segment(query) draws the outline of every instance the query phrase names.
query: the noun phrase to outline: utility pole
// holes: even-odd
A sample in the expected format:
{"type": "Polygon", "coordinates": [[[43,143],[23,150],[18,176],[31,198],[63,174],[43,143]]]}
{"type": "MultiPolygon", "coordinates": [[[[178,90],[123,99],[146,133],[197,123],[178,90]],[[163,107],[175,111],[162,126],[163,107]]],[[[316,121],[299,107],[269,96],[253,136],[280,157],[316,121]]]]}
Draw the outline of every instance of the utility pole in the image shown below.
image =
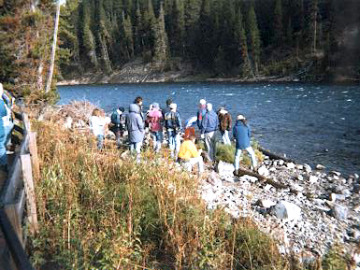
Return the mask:
{"type": "Polygon", "coordinates": [[[51,88],[52,80],[54,69],[55,60],[57,44],[58,28],[59,24],[60,10],[60,0],[57,0],[57,6],[55,22],[54,31],[52,48],[51,55],[51,61],[49,69],[49,72],[47,80],[46,88],[45,92],[47,93],[49,92],[51,88]]]}

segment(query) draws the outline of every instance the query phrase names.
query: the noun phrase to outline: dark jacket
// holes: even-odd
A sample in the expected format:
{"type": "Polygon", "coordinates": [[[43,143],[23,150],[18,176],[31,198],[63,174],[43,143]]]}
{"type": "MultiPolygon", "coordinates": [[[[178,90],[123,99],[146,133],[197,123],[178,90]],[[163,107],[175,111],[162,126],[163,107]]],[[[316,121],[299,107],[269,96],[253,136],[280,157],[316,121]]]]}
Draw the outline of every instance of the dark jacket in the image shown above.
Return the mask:
{"type": "Polygon", "coordinates": [[[118,110],[114,110],[111,116],[111,122],[114,126],[111,129],[111,130],[116,132],[117,131],[121,131],[125,130],[126,126],[126,115],[124,112],[120,114],[119,115],[118,110]]]}
{"type": "Polygon", "coordinates": [[[222,132],[226,131],[224,130],[230,131],[232,126],[232,120],[231,116],[228,112],[224,110],[220,110],[218,114],[219,122],[219,130],[222,132]]]}
{"type": "Polygon", "coordinates": [[[236,140],[236,149],[240,149],[242,150],[247,148],[250,147],[250,144],[251,130],[249,125],[244,125],[242,121],[238,120],[235,125],[233,129],[233,136],[236,140]]]}
{"type": "Polygon", "coordinates": [[[142,142],[144,137],[144,122],[140,114],[140,109],[138,105],[136,104],[131,104],[129,108],[129,112],[130,112],[126,119],[126,125],[128,130],[129,136],[129,140],[131,143],[135,143],[142,142]]]}
{"type": "Polygon", "coordinates": [[[210,111],[208,111],[205,115],[202,123],[201,134],[209,133],[214,131],[218,130],[218,127],[219,123],[217,114],[212,110],[210,111]]]}
{"type": "Polygon", "coordinates": [[[175,131],[177,133],[179,133],[182,129],[180,114],[178,112],[174,112],[170,111],[170,112],[165,113],[165,118],[164,116],[165,122],[165,127],[167,130],[171,129],[175,131]]]}
{"type": "Polygon", "coordinates": [[[202,129],[202,123],[204,119],[204,117],[206,113],[206,109],[204,107],[203,109],[199,109],[197,113],[197,125],[200,130],[202,129]]]}

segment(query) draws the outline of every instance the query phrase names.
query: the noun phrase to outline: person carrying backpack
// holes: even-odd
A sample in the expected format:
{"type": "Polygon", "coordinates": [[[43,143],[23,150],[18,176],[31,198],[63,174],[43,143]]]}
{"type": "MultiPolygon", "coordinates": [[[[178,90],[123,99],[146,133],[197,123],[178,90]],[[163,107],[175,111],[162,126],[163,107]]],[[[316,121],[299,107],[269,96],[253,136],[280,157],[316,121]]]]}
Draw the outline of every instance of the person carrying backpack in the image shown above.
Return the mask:
{"type": "Polygon", "coordinates": [[[125,109],[122,107],[117,108],[119,109],[114,110],[112,114],[111,115],[111,122],[112,124],[111,131],[115,133],[117,146],[119,148],[121,144],[121,138],[123,138],[124,131],[126,130],[126,118],[125,109]]]}
{"type": "Polygon", "coordinates": [[[163,116],[161,110],[160,112],[160,107],[158,103],[153,103],[147,115],[147,121],[151,135],[153,140],[155,153],[157,153],[160,151],[162,142],[162,132],[163,128],[161,123],[163,119],[163,116]]]}
{"type": "Polygon", "coordinates": [[[165,114],[165,127],[167,131],[168,139],[168,143],[171,153],[171,157],[177,159],[178,154],[180,147],[180,135],[182,127],[181,123],[180,114],[176,111],[177,109],[177,104],[173,103],[169,105],[170,111],[165,114]]]}
{"type": "Polygon", "coordinates": [[[239,166],[240,158],[242,154],[243,150],[246,150],[248,154],[249,154],[251,158],[252,166],[255,170],[257,167],[257,162],[254,150],[251,146],[250,142],[251,134],[251,130],[244,115],[240,114],[237,116],[237,120],[235,125],[233,129],[233,135],[236,141],[236,149],[234,167],[235,165],[235,173],[237,173],[239,166]]]}

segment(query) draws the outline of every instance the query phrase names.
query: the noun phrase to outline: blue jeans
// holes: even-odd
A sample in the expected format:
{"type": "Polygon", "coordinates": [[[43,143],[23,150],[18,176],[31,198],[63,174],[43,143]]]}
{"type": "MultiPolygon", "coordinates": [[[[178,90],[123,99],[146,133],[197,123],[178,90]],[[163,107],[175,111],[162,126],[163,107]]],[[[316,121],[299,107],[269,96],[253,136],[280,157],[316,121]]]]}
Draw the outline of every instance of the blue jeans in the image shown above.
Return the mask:
{"type": "Polygon", "coordinates": [[[180,147],[180,135],[176,133],[173,131],[168,131],[168,142],[171,153],[171,157],[177,159],[178,154],[180,147]]]}
{"type": "Polygon", "coordinates": [[[98,150],[102,150],[103,147],[104,135],[97,135],[97,146],[98,150]]]}
{"type": "Polygon", "coordinates": [[[154,149],[157,154],[160,151],[162,143],[163,137],[163,135],[161,131],[156,131],[158,132],[151,132],[151,134],[153,141],[154,149]]]}
{"type": "Polygon", "coordinates": [[[131,143],[130,141],[130,152],[132,153],[136,153],[136,159],[137,163],[140,163],[140,157],[142,142],[131,143]]]}

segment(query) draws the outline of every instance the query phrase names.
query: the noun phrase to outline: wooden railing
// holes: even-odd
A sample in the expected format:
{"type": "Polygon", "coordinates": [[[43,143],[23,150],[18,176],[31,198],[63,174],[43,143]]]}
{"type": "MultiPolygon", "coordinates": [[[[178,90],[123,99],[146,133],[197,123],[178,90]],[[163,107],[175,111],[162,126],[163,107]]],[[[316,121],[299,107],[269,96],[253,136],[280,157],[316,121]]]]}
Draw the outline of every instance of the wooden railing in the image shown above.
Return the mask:
{"type": "Polygon", "coordinates": [[[36,234],[38,230],[34,184],[33,175],[35,180],[39,180],[40,176],[36,142],[36,133],[32,132],[27,114],[18,114],[14,129],[22,138],[17,141],[21,141],[20,147],[14,155],[12,163],[6,180],[0,194],[0,226],[1,230],[0,235],[5,241],[0,242],[0,270],[5,269],[33,269],[24,248],[26,244],[27,233],[28,231],[32,234],[36,234]]]}

